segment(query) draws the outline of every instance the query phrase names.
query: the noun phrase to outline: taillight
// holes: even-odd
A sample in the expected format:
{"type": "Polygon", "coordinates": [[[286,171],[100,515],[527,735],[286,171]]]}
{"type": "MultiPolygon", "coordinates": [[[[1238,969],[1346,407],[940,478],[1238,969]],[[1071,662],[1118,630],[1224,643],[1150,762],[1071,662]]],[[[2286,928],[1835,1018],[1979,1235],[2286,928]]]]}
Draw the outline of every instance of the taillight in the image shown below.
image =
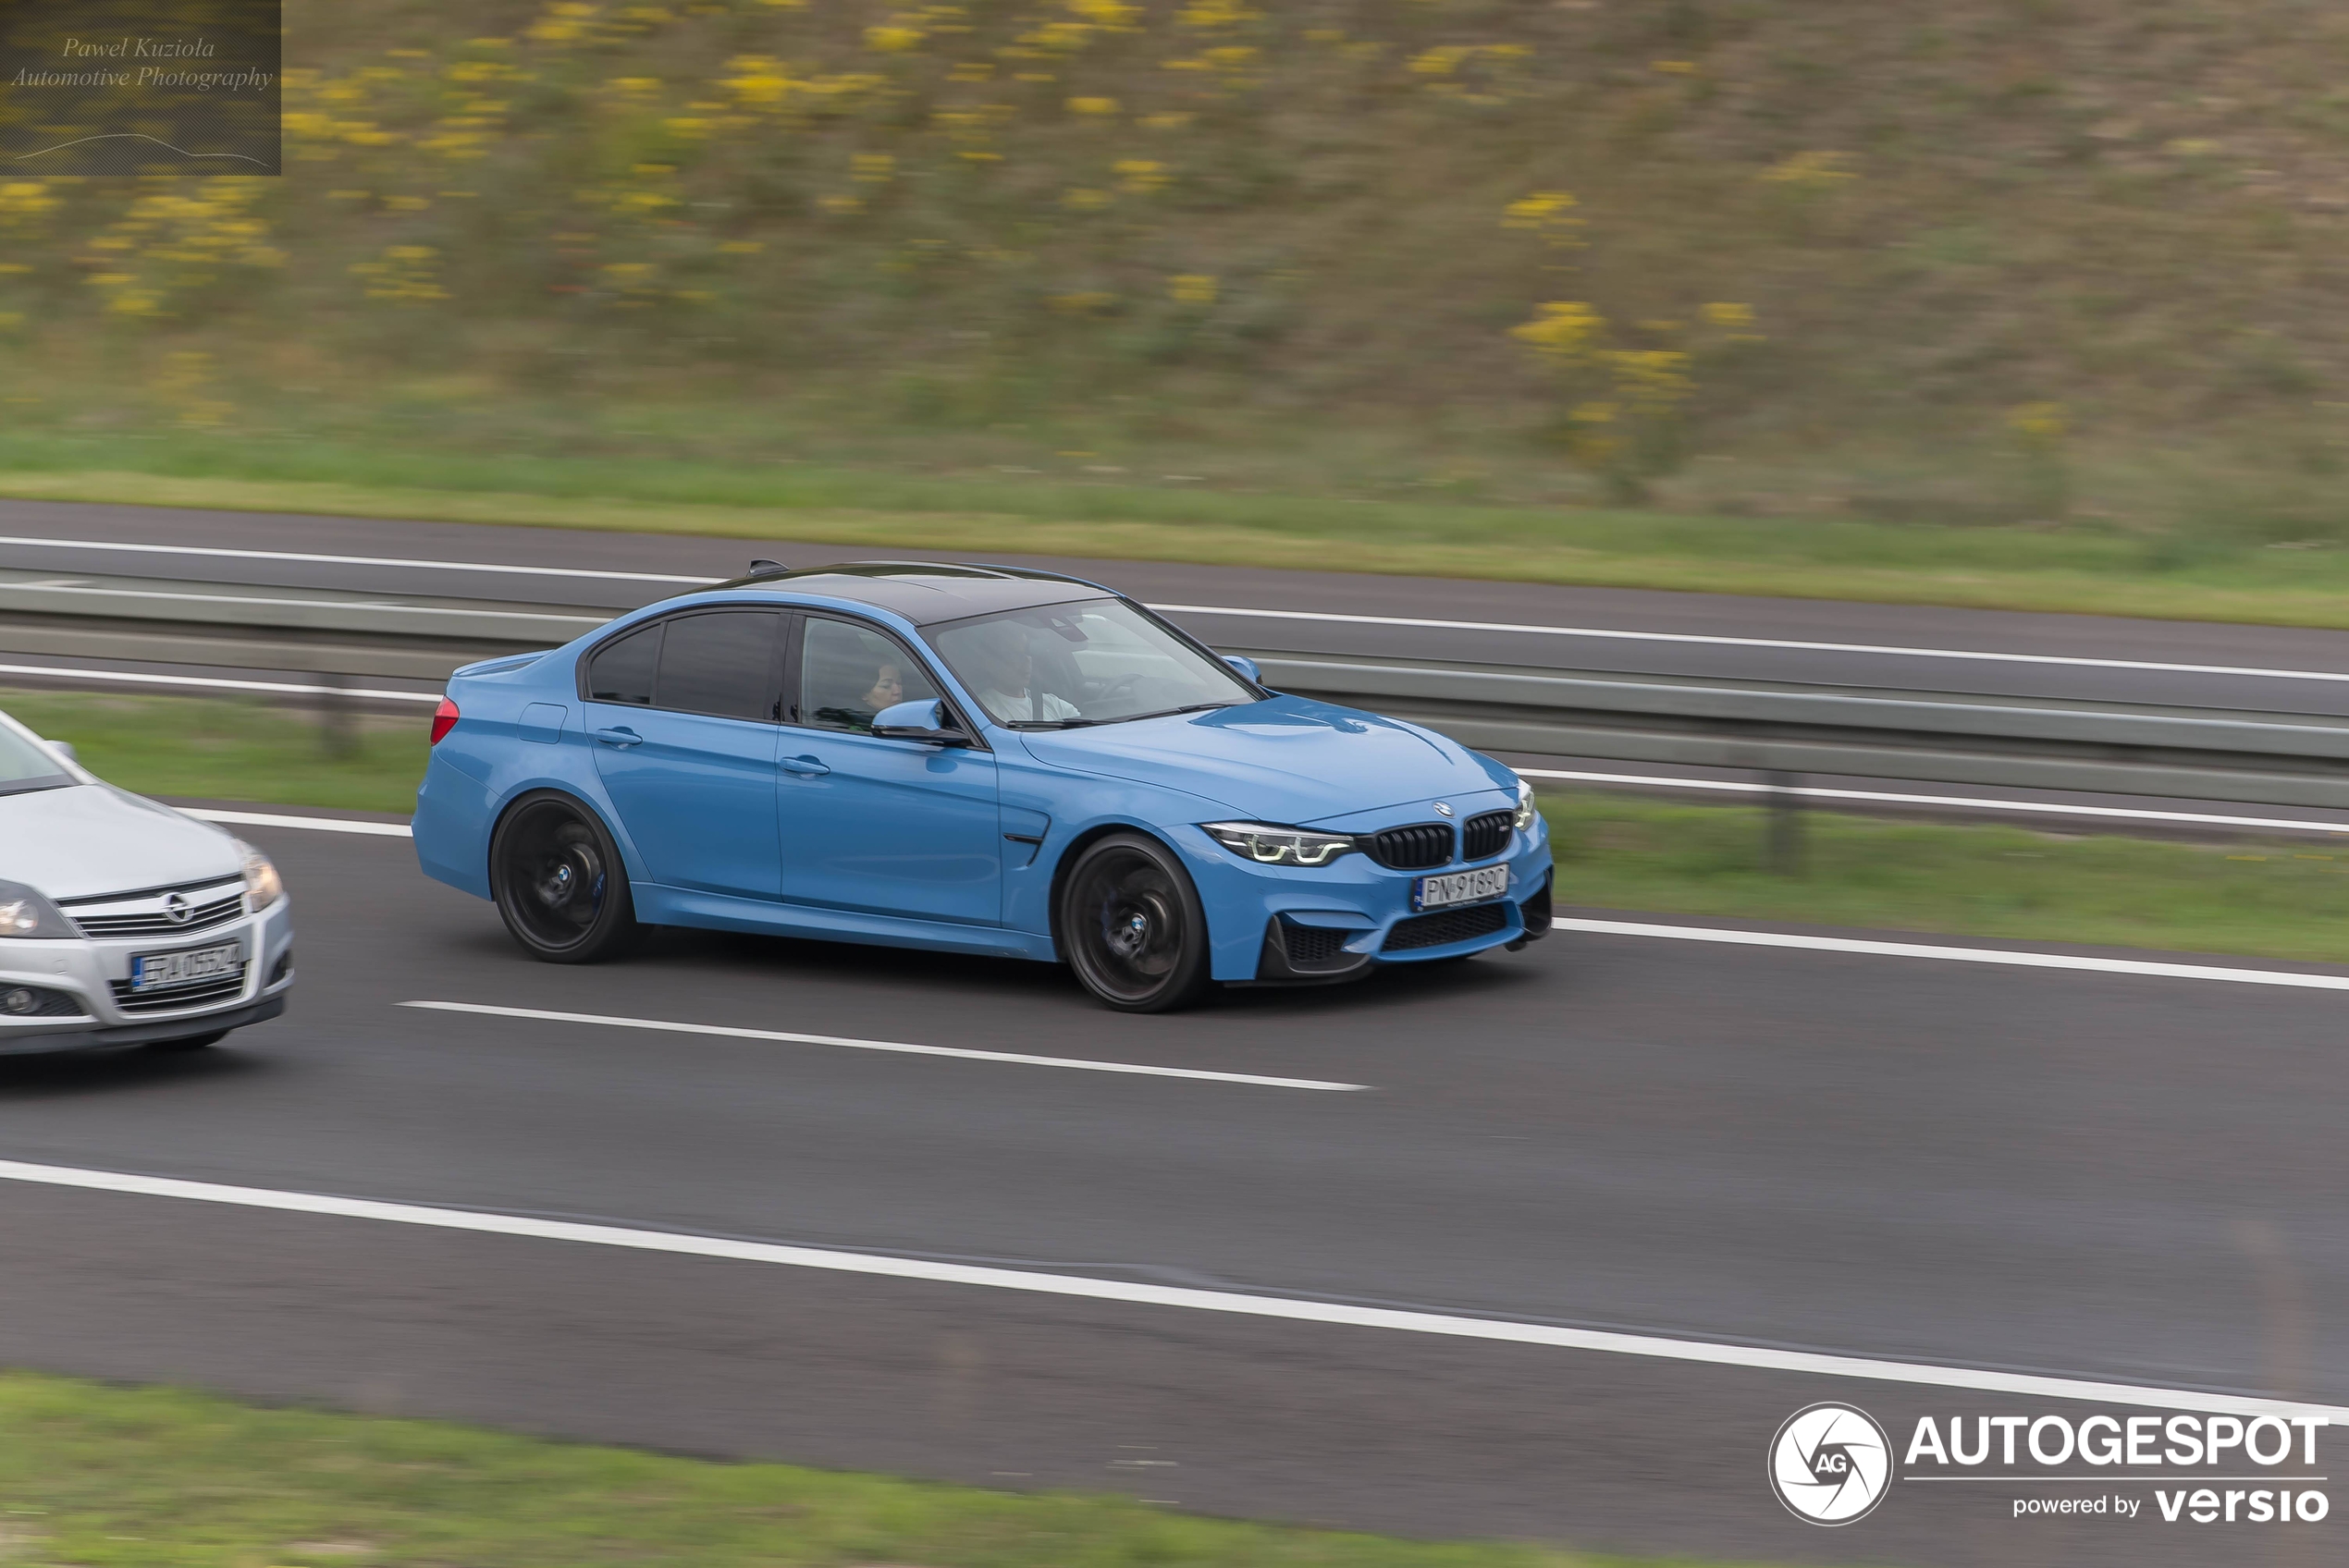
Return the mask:
{"type": "Polygon", "coordinates": [[[430,737],[431,743],[437,745],[454,727],[461,717],[460,710],[450,698],[443,696],[433,717],[430,737]]]}

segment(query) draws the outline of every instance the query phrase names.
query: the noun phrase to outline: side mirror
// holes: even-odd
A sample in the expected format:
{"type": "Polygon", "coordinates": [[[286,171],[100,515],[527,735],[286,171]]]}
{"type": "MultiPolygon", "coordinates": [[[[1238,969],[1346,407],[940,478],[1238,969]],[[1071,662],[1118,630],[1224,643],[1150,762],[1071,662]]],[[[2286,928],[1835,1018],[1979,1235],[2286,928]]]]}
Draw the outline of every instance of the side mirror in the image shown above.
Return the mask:
{"type": "Polygon", "coordinates": [[[1228,655],[1223,656],[1225,663],[1251,683],[1261,685],[1261,671],[1254,660],[1244,655],[1228,655]]]}
{"type": "Polygon", "coordinates": [[[972,737],[953,723],[951,714],[942,702],[935,700],[919,700],[899,703],[879,712],[872,722],[871,732],[875,737],[910,740],[945,746],[971,746],[972,737]]]}
{"type": "Polygon", "coordinates": [[[44,739],[44,744],[69,763],[78,764],[78,753],[73,744],[66,741],[44,739]]]}

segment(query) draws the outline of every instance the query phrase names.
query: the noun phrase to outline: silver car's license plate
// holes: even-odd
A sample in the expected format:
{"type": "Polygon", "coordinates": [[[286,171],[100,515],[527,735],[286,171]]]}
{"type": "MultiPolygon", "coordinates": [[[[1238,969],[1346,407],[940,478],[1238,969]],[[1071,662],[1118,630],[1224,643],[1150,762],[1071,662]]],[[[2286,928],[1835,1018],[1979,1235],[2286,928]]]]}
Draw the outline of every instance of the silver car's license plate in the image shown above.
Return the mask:
{"type": "Polygon", "coordinates": [[[204,948],[136,956],[131,961],[132,991],[141,992],[196,984],[237,975],[244,953],[240,943],[231,943],[204,948]]]}
{"type": "Polygon", "coordinates": [[[1422,911],[1485,900],[1505,895],[1509,886],[1509,869],[1504,864],[1468,871],[1420,877],[1412,882],[1412,909],[1422,911]]]}

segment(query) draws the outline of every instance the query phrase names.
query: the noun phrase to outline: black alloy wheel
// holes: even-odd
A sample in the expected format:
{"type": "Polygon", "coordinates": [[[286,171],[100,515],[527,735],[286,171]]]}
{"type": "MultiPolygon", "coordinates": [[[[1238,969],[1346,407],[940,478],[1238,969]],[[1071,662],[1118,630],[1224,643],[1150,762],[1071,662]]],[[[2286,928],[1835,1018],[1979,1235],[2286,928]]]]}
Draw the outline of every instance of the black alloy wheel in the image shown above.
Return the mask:
{"type": "Polygon", "coordinates": [[[588,963],[621,954],[638,934],[627,876],[611,838],[596,815],[567,796],[547,792],[523,798],[504,815],[493,838],[489,857],[493,897],[508,929],[529,954],[546,962],[588,963]]]}
{"type": "Polygon", "coordinates": [[[1058,926],[1064,955],[1086,987],[1108,1007],[1126,1012],[1173,1011],[1194,1001],[1209,985],[1208,934],[1204,912],[1192,883],[1172,850],[1140,833],[1118,833],[1090,844],[1071,869],[1064,885],[1058,926]]]}

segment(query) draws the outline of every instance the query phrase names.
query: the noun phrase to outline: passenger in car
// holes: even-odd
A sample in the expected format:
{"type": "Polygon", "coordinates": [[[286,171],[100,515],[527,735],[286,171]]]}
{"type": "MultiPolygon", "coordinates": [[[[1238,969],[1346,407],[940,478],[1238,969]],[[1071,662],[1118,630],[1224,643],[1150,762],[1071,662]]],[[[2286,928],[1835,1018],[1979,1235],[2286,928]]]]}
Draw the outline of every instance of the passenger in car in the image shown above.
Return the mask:
{"type": "Polygon", "coordinates": [[[904,700],[902,674],[895,663],[884,662],[879,668],[874,683],[862,699],[865,705],[876,714],[904,700]]]}
{"type": "Polygon", "coordinates": [[[1024,631],[1015,625],[984,627],[978,702],[1000,722],[1073,720],[1083,716],[1077,707],[1062,697],[1032,687],[1034,661],[1024,631]]]}

